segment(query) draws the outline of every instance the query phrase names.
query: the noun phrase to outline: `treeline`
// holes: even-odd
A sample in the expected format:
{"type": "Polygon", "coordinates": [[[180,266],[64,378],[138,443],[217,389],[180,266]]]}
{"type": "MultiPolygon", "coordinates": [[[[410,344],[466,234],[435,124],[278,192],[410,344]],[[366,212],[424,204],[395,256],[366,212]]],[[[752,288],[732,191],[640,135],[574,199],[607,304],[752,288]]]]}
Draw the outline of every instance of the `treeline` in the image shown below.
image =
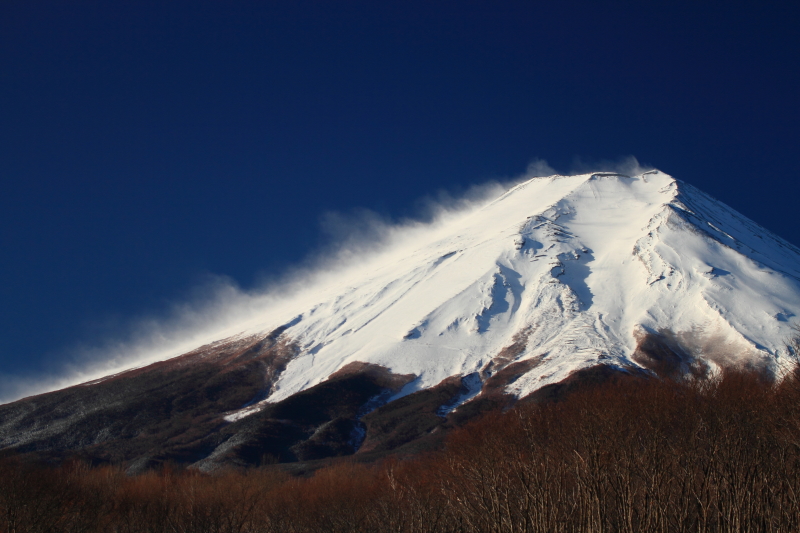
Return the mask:
{"type": "Polygon", "coordinates": [[[208,475],[189,470],[168,469],[131,477],[113,465],[93,468],[76,462],[53,468],[37,467],[11,456],[0,463],[0,529],[4,532],[179,532],[183,533],[284,532],[617,532],[713,532],[800,531],[800,380],[796,375],[774,384],[757,373],[729,373],[719,380],[693,383],[631,378],[609,382],[570,394],[564,401],[519,406],[505,413],[492,413],[450,434],[445,450],[406,460],[389,459],[377,464],[340,463],[321,468],[308,478],[291,477],[276,467],[208,475]]]}

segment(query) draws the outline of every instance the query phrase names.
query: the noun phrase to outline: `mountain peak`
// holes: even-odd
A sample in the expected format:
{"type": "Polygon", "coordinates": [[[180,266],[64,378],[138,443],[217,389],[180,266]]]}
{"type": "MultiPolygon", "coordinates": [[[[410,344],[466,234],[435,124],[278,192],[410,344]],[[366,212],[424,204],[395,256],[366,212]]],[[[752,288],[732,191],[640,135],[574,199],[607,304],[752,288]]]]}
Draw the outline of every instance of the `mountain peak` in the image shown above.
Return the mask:
{"type": "Polygon", "coordinates": [[[51,450],[55,441],[79,448],[87,442],[132,461],[151,461],[154,452],[141,449],[168,438],[171,447],[164,457],[188,457],[203,469],[224,463],[234,449],[242,462],[255,447],[266,446],[285,460],[322,457],[364,450],[391,449],[467,412],[550,390],[585,376],[604,377],[611,373],[712,376],[727,368],[756,368],[778,375],[796,359],[785,344],[796,332],[792,323],[800,314],[800,250],[700,190],[655,169],[634,176],[608,172],[534,178],[515,186],[493,201],[434,223],[402,242],[297,295],[276,302],[232,335],[169,360],[0,408],[0,444],[51,450]],[[119,451],[112,443],[95,443],[98,434],[120,439],[142,434],[146,425],[156,433],[119,451]],[[184,426],[164,424],[164,401],[182,413],[184,426]],[[142,411],[130,425],[115,419],[120,412],[142,411]],[[47,411],[59,423],[48,425],[38,413],[47,411]]]}
{"type": "Polygon", "coordinates": [[[785,352],[783,343],[790,334],[789,322],[775,318],[797,316],[800,291],[796,278],[800,268],[800,256],[796,248],[698,190],[656,169],[633,176],[610,172],[533,178],[517,185],[491,203],[441,228],[404,257],[390,257],[366,276],[356,277],[306,308],[286,313],[296,320],[284,333],[300,345],[300,355],[288,365],[266,403],[278,401],[321,381],[341,367],[356,361],[378,364],[397,373],[418,376],[399,395],[430,387],[451,376],[490,375],[500,356],[506,363],[528,361],[530,369],[506,388],[507,392],[520,396],[564,379],[575,370],[601,364],[630,368],[642,367],[636,356],[644,332],[671,332],[670,341],[689,357],[701,359],[709,372],[716,372],[726,362],[708,355],[711,345],[746,356],[749,363],[774,369],[785,352]]]}

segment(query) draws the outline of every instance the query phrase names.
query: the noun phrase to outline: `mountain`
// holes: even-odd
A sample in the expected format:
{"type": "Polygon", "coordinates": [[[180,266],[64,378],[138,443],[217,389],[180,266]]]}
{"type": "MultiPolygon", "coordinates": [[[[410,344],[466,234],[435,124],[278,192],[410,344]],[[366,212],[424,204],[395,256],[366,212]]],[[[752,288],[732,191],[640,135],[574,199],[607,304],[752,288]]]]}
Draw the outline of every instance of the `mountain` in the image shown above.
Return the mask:
{"type": "Polygon", "coordinates": [[[210,470],[226,464],[303,461],[350,454],[372,455],[427,446],[447,429],[486,409],[559,394],[578,383],[618,374],[708,377],[728,367],[753,368],[778,376],[796,360],[787,343],[794,335],[793,322],[800,312],[800,250],[695,188],[656,170],[633,176],[608,173],[532,178],[482,206],[433,224],[325,284],[280,301],[233,333],[181,356],[77,386],[0,406],[0,447],[55,458],[74,453],[98,461],[126,462],[132,472],[170,460],[210,470]]]}

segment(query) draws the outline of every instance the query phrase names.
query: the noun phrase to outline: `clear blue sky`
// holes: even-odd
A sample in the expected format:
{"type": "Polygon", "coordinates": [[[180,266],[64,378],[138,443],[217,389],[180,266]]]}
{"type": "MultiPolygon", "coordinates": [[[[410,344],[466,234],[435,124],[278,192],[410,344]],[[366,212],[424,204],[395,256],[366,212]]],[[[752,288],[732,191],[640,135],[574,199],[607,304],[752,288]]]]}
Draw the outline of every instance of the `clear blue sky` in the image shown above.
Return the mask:
{"type": "Polygon", "coordinates": [[[414,214],[415,199],[442,189],[457,191],[492,178],[519,175],[531,160],[541,157],[563,173],[575,167],[576,158],[591,161],[630,155],[699,187],[799,246],[797,161],[800,120],[800,22],[798,2],[632,2],[312,1],[258,2],[182,1],[44,2],[28,0],[0,5],[0,375],[28,375],[58,363],[77,345],[123,333],[134,318],[162,314],[173,302],[187,300],[208,273],[229,276],[246,289],[286,269],[325,242],[319,223],[322,212],[366,207],[393,218],[414,214]]]}

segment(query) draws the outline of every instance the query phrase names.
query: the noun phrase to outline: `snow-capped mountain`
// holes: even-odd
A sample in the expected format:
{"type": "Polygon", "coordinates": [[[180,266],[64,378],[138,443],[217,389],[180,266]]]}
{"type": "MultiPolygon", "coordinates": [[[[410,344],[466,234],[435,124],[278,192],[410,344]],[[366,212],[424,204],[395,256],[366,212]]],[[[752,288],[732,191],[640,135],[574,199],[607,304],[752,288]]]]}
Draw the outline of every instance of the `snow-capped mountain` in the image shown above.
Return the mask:
{"type": "Polygon", "coordinates": [[[94,450],[94,455],[145,466],[166,457],[210,469],[232,458],[251,465],[260,452],[283,461],[394,449],[431,433],[441,423],[473,412],[491,398],[523,398],[590,371],[709,375],[727,367],[759,368],[779,375],[796,357],[787,346],[800,310],[800,250],[695,188],[656,170],[633,176],[608,173],[532,178],[482,206],[453,216],[326,283],[279,302],[228,334],[185,355],[90,383],[0,406],[0,446],[38,452],[68,449],[94,450]]]}
{"type": "MultiPolygon", "coordinates": [[[[645,335],[662,332],[673,346],[706,364],[711,372],[726,364],[759,365],[776,371],[787,358],[785,343],[792,334],[792,319],[800,313],[800,250],[702,192],[657,170],[634,176],[603,173],[530,179],[488,204],[440,229],[429,242],[420,242],[408,256],[390,257],[374,270],[332,286],[312,304],[285,309],[284,321],[265,324],[264,332],[284,324],[284,335],[298,344],[298,354],[287,365],[266,402],[279,401],[320,382],[345,365],[357,361],[381,365],[394,373],[418,376],[399,395],[432,386],[451,376],[473,376],[472,393],[479,393],[481,381],[509,362],[535,360],[535,365],[505,390],[522,397],[546,385],[560,381],[576,370],[599,364],[633,367],[643,364],[636,351],[645,335]]],[[[238,416],[259,408],[251,405],[238,416]]]]}

